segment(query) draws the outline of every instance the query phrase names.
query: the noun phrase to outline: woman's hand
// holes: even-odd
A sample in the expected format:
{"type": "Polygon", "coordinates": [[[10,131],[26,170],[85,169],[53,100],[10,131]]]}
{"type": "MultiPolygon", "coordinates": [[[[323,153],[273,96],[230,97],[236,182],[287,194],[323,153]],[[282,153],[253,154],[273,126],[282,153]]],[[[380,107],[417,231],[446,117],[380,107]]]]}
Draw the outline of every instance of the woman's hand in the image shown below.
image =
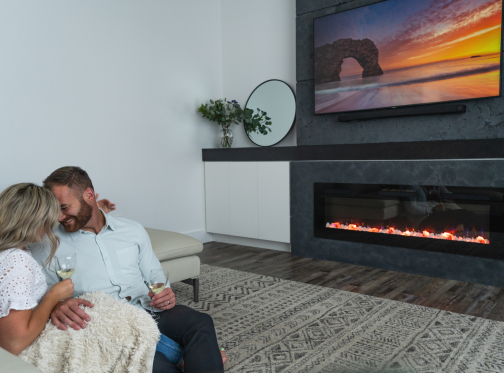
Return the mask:
{"type": "Polygon", "coordinates": [[[68,298],[69,298],[73,295],[74,289],[74,285],[71,279],[66,279],[53,285],[49,291],[49,294],[53,295],[57,300],[62,300],[68,298]]]}

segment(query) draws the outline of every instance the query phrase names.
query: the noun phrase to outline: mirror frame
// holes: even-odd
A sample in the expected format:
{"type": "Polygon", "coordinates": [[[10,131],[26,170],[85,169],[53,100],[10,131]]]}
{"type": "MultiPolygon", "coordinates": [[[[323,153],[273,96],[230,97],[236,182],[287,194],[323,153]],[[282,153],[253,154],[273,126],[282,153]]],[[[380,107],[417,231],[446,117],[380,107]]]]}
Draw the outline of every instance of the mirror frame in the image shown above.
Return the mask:
{"type": "Polygon", "coordinates": [[[295,104],[295,111],[293,121],[289,129],[286,133],[284,137],[283,137],[277,142],[271,145],[261,145],[256,143],[251,139],[244,126],[243,127],[248,138],[252,143],[258,146],[263,147],[270,147],[276,145],[285,139],[287,136],[291,131],[296,121],[297,111],[297,107],[296,96],[291,86],[284,81],[277,79],[272,79],[265,81],[258,85],[252,92],[249,96],[246,102],[245,107],[246,109],[250,99],[256,90],[264,84],[273,81],[278,81],[284,83],[290,90],[293,95],[295,104]]]}

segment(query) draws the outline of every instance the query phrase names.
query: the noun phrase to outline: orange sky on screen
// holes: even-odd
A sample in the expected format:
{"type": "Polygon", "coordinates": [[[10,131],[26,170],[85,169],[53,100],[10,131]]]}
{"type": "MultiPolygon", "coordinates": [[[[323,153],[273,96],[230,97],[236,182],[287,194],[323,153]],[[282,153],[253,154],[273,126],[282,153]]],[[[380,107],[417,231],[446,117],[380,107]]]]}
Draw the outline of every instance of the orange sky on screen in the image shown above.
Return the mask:
{"type": "Polygon", "coordinates": [[[436,47],[456,40],[486,29],[501,25],[501,12],[491,17],[484,19],[471,27],[466,27],[426,41],[422,41],[414,42],[396,54],[389,57],[386,55],[380,55],[380,64],[384,70],[389,70],[399,68],[426,64],[434,62],[470,57],[474,55],[482,55],[496,53],[500,53],[501,33],[500,27],[485,33],[453,44],[438,48],[436,47]]]}

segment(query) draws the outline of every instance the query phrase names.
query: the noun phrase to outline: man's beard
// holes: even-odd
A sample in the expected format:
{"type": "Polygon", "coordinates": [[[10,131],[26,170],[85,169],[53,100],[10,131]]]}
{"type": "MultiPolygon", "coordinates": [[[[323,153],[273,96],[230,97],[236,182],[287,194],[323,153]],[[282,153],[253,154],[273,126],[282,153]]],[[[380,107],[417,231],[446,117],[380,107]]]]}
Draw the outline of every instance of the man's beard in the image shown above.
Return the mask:
{"type": "Polygon", "coordinates": [[[66,225],[61,223],[67,232],[75,232],[84,227],[88,223],[92,216],[92,210],[93,212],[92,206],[88,204],[82,199],[80,200],[81,208],[79,212],[78,212],[76,216],[68,216],[69,219],[73,218],[74,220],[71,225],[66,225]]]}

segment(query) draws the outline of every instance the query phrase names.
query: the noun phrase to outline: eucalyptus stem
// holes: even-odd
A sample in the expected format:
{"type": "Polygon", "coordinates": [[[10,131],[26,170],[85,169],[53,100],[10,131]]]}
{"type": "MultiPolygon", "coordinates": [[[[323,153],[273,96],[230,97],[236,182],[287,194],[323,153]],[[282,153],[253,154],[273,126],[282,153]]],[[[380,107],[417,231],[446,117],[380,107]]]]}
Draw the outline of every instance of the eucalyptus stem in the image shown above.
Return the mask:
{"type": "Polygon", "coordinates": [[[204,118],[217,123],[223,127],[229,128],[230,124],[233,123],[238,124],[242,122],[247,133],[255,132],[256,133],[265,135],[271,131],[270,127],[272,123],[266,112],[262,111],[258,108],[256,112],[249,108],[242,109],[236,100],[228,101],[225,99],[219,99],[218,101],[210,100],[210,104],[201,104],[198,110],[204,118]]]}

